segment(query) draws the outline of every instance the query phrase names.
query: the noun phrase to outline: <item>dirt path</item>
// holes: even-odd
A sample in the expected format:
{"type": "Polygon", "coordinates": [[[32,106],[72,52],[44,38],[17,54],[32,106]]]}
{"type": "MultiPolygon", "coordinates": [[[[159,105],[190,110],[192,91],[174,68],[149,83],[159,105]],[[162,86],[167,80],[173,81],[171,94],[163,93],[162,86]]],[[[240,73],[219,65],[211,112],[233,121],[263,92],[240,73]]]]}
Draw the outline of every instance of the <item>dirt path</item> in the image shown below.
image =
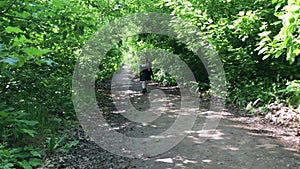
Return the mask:
{"type": "MultiPolygon", "coordinates": [[[[85,135],[81,128],[74,132],[74,138],[80,140],[79,144],[71,150],[70,154],[58,154],[46,160],[46,164],[41,168],[84,168],[107,169],[132,168],[143,169],[147,168],[156,169],[171,169],[175,168],[200,169],[286,169],[300,169],[300,153],[295,149],[284,146],[279,139],[273,137],[274,133],[263,126],[259,125],[249,125],[239,122],[234,116],[229,113],[224,115],[213,135],[207,137],[205,141],[201,141],[200,135],[205,119],[200,113],[207,110],[209,106],[209,102],[201,102],[196,121],[192,128],[186,132],[187,136],[178,144],[168,151],[150,158],[141,154],[141,158],[129,158],[116,155],[96,145],[89,137],[85,135]]],[[[175,121],[177,117],[176,112],[179,108],[181,98],[179,89],[173,88],[164,88],[153,85],[149,87],[150,91],[155,91],[159,96],[158,88],[166,96],[162,99],[148,97],[155,97],[155,95],[148,94],[144,95],[140,94],[140,84],[136,81],[132,80],[132,76],[126,67],[116,78],[120,83],[116,85],[123,87],[115,88],[112,94],[121,94],[119,97],[113,96],[110,101],[101,100],[100,106],[105,108],[104,116],[108,123],[117,131],[129,137],[148,138],[154,135],[159,135],[162,131],[166,131],[175,121]],[[131,121],[122,116],[123,110],[120,110],[120,105],[116,107],[116,102],[126,98],[126,93],[130,98],[130,102],[135,108],[141,112],[146,111],[151,108],[151,104],[161,105],[156,111],[161,111],[160,117],[153,121],[148,123],[140,123],[131,121]],[[127,89],[126,92],[118,93],[118,89],[127,89]],[[151,101],[156,100],[156,103],[151,103],[151,101]],[[126,78],[131,80],[126,82],[126,78]]],[[[153,145],[161,143],[163,139],[152,138],[154,141],[153,145]]],[[[154,113],[153,118],[157,118],[154,113]]],[[[299,142],[294,142],[294,144],[299,144],[299,142]]]]}

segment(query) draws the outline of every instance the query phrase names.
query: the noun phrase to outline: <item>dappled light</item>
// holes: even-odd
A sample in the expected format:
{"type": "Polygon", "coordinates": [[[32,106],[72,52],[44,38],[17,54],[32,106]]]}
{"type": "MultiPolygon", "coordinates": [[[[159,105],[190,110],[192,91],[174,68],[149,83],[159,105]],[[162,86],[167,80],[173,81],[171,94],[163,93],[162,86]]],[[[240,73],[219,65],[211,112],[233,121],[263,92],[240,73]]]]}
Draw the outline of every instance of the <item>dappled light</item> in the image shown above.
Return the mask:
{"type": "Polygon", "coordinates": [[[60,168],[97,169],[234,169],[244,168],[265,169],[300,169],[300,33],[300,0],[129,0],[1,0],[0,6],[0,169],[56,169],[60,168]]]}
{"type": "MultiPolygon", "coordinates": [[[[113,128],[127,136],[133,136],[139,138],[149,138],[154,144],[159,144],[165,140],[179,136],[171,134],[163,135],[158,135],[167,130],[178,117],[189,115],[189,112],[197,112],[197,119],[192,129],[183,131],[186,135],[185,139],[177,145],[165,153],[152,157],[142,157],[144,165],[149,165],[158,166],[166,168],[198,168],[204,167],[211,168],[228,167],[234,165],[242,165],[250,167],[255,163],[262,161],[264,162],[257,166],[266,166],[281,165],[284,161],[276,161],[272,160],[284,155],[297,157],[293,153],[297,154],[295,150],[284,148],[278,140],[273,136],[273,131],[266,129],[260,129],[237,122],[235,118],[229,113],[230,109],[225,109],[221,112],[208,111],[210,104],[197,108],[185,109],[183,114],[179,107],[182,97],[178,96],[179,90],[175,88],[171,89],[164,88],[164,95],[153,95],[162,97],[158,99],[148,100],[151,94],[140,94],[138,90],[139,86],[138,82],[129,84],[131,92],[124,92],[114,101],[122,101],[128,94],[130,98],[130,102],[137,111],[140,106],[143,106],[143,110],[135,113],[141,113],[144,111],[150,114],[152,110],[161,112],[159,117],[152,121],[141,123],[135,123],[131,122],[127,123],[120,128],[113,128]],[[212,118],[221,116],[223,117],[217,129],[204,130],[203,128],[206,118],[212,118]],[[152,102],[159,102],[164,106],[160,107],[151,107],[152,102]],[[249,162],[242,162],[247,158],[249,162]]],[[[158,87],[154,84],[148,86],[150,92],[158,87]]],[[[115,110],[110,113],[117,112],[121,114],[125,111],[115,110]]],[[[294,159],[286,159],[290,163],[294,163],[294,159]]],[[[137,162],[137,166],[141,164],[136,161],[132,163],[137,162]]]]}

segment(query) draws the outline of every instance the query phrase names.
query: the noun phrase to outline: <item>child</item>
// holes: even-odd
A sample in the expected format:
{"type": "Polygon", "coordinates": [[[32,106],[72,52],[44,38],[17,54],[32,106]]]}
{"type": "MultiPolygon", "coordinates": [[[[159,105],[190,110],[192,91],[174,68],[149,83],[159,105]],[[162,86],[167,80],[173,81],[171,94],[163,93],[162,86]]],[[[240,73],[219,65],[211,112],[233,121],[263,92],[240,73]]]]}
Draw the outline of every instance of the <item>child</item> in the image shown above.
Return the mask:
{"type": "Polygon", "coordinates": [[[141,62],[138,67],[139,67],[140,76],[140,80],[142,85],[142,92],[144,95],[147,91],[147,81],[151,80],[151,76],[153,75],[152,70],[152,66],[151,64],[146,57],[142,56],[141,58],[141,62]]]}

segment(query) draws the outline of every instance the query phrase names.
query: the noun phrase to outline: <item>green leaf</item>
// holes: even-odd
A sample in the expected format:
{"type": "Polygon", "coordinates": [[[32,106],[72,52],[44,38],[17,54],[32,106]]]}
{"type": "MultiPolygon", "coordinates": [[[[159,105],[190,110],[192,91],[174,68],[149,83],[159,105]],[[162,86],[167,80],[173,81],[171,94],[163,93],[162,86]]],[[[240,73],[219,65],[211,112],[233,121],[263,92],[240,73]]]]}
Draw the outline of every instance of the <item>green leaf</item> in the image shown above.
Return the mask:
{"type": "Polygon", "coordinates": [[[49,66],[52,66],[53,64],[57,64],[57,63],[50,59],[41,59],[40,61],[41,63],[45,63],[49,66]]]}
{"type": "Polygon", "coordinates": [[[294,5],[288,5],[284,7],[285,11],[292,12],[296,11],[300,9],[300,6],[294,5]]]}
{"type": "Polygon", "coordinates": [[[10,169],[15,166],[13,165],[15,164],[10,163],[8,163],[4,165],[3,169],[10,169]]]}
{"type": "Polygon", "coordinates": [[[0,5],[3,9],[4,6],[5,8],[9,6],[9,4],[10,6],[9,1],[0,1],[0,5]]]}
{"type": "Polygon", "coordinates": [[[29,163],[25,160],[21,161],[23,162],[19,162],[19,165],[25,169],[32,169],[32,168],[29,163]]]}
{"type": "Polygon", "coordinates": [[[34,121],[24,120],[24,122],[25,124],[30,126],[34,126],[40,122],[34,121]]]}
{"type": "Polygon", "coordinates": [[[53,0],[52,2],[54,6],[58,9],[63,9],[64,5],[64,1],[60,0],[53,0]]]}
{"type": "Polygon", "coordinates": [[[44,163],[43,162],[41,159],[35,158],[30,158],[29,163],[30,165],[35,167],[44,163]]]}
{"type": "Polygon", "coordinates": [[[21,35],[19,39],[21,41],[19,42],[26,43],[32,43],[33,41],[28,39],[23,35],[21,35]]]}
{"type": "MultiPolygon", "coordinates": [[[[263,54],[261,53],[266,53],[264,52],[268,50],[268,47],[266,47],[262,48],[260,51],[259,49],[258,55],[263,54]]],[[[263,58],[263,60],[264,60],[264,59],[263,58]]]]}
{"type": "Polygon", "coordinates": [[[29,150],[30,151],[34,150],[34,147],[30,146],[26,146],[25,145],[24,150],[29,150]]]}
{"type": "Polygon", "coordinates": [[[66,144],[62,147],[61,151],[67,153],[68,153],[71,147],[75,146],[80,142],[77,140],[75,141],[73,141],[66,144]]]}
{"type": "Polygon", "coordinates": [[[27,134],[32,137],[34,137],[36,133],[36,131],[29,129],[22,129],[20,130],[24,132],[23,133],[27,134]]]}
{"type": "Polygon", "coordinates": [[[12,47],[18,46],[20,43],[19,38],[17,37],[15,37],[13,41],[14,43],[13,42],[12,47]]]}
{"type": "Polygon", "coordinates": [[[4,112],[0,112],[0,116],[5,117],[9,116],[8,115],[8,113],[4,112]]]}
{"type": "Polygon", "coordinates": [[[21,152],[20,153],[21,149],[19,152],[15,152],[15,155],[16,157],[24,159],[29,157],[31,155],[27,152],[23,152],[25,151],[21,152]]]}
{"type": "Polygon", "coordinates": [[[297,49],[292,52],[296,55],[296,56],[300,54],[300,49],[297,49]]]}
{"type": "Polygon", "coordinates": [[[41,56],[51,51],[52,50],[46,49],[39,49],[35,47],[28,47],[30,48],[25,48],[24,51],[28,56],[41,56]]]}
{"type": "Polygon", "coordinates": [[[20,28],[16,27],[13,27],[9,26],[7,27],[6,27],[5,31],[8,33],[18,33],[23,32],[20,28]]]}
{"type": "Polygon", "coordinates": [[[24,51],[28,56],[39,56],[43,55],[43,53],[40,49],[33,47],[28,47],[30,48],[25,48],[24,51]]]}
{"type": "Polygon", "coordinates": [[[1,59],[0,62],[7,63],[13,66],[14,66],[21,60],[18,58],[7,58],[5,59],[1,59]]]}
{"type": "Polygon", "coordinates": [[[268,36],[271,32],[272,31],[264,31],[264,32],[257,34],[262,37],[268,36]]]}
{"type": "Polygon", "coordinates": [[[0,51],[5,49],[5,44],[0,43],[0,51]]]}
{"type": "Polygon", "coordinates": [[[265,56],[261,59],[263,60],[267,59],[270,55],[263,55],[265,56]]]}
{"type": "Polygon", "coordinates": [[[31,154],[35,157],[41,157],[41,152],[37,151],[30,151],[31,154]]]}

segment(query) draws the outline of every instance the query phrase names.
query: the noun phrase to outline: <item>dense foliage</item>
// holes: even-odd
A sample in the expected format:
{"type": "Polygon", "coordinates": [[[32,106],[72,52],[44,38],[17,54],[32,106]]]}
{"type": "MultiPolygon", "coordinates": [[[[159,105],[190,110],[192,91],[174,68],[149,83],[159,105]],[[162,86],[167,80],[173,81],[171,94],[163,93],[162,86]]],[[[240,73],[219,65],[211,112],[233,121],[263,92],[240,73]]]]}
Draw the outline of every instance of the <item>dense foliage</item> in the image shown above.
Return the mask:
{"type": "MultiPolygon", "coordinates": [[[[121,11],[114,9],[118,2],[108,3],[104,1],[55,0],[35,1],[30,0],[24,1],[10,0],[12,1],[0,1],[0,16],[1,31],[0,44],[0,65],[1,69],[0,78],[0,97],[1,101],[0,108],[0,132],[1,136],[0,143],[0,168],[20,167],[29,168],[39,165],[41,161],[36,159],[41,158],[41,153],[36,153],[35,148],[44,149],[51,154],[55,149],[74,144],[57,138],[61,136],[60,129],[65,126],[69,126],[68,120],[76,119],[71,100],[72,74],[76,60],[81,49],[85,42],[100,26],[116,17],[124,15],[121,11]],[[26,148],[36,142],[41,146],[26,148]]],[[[103,69],[111,71],[102,72],[101,76],[108,77],[115,67],[115,64],[119,64],[119,60],[111,57],[107,57],[107,62],[102,65],[103,69]]]]}
{"type": "MultiPolygon", "coordinates": [[[[39,0],[26,0],[22,1],[14,0],[0,1],[0,101],[0,168],[13,168],[17,166],[25,168],[32,168],[43,163],[40,159],[45,150],[48,154],[57,151],[65,151],[77,143],[68,141],[66,136],[60,139],[62,134],[58,130],[68,126],[76,119],[71,100],[71,84],[73,71],[76,60],[87,40],[102,26],[118,17],[138,12],[162,12],[181,17],[197,26],[216,48],[223,63],[226,75],[228,92],[227,101],[243,108],[247,106],[264,106],[275,101],[280,102],[296,107],[300,105],[300,62],[299,58],[300,48],[300,1],[296,0],[197,0],[157,0],[153,1],[131,0],[39,0]],[[40,146],[33,146],[37,141],[40,146]]],[[[110,50],[101,63],[97,77],[98,81],[104,81],[109,78],[122,62],[124,57],[130,56],[130,61],[136,65],[138,61],[138,56],[134,54],[141,50],[148,48],[160,48],[171,52],[177,55],[188,64],[196,77],[197,91],[203,91],[208,89],[209,83],[206,70],[200,60],[186,46],[174,38],[153,34],[140,34],[128,38],[116,44],[115,48],[110,50]]],[[[167,85],[174,84],[175,80],[162,70],[156,70],[155,80],[167,85]]]]}

